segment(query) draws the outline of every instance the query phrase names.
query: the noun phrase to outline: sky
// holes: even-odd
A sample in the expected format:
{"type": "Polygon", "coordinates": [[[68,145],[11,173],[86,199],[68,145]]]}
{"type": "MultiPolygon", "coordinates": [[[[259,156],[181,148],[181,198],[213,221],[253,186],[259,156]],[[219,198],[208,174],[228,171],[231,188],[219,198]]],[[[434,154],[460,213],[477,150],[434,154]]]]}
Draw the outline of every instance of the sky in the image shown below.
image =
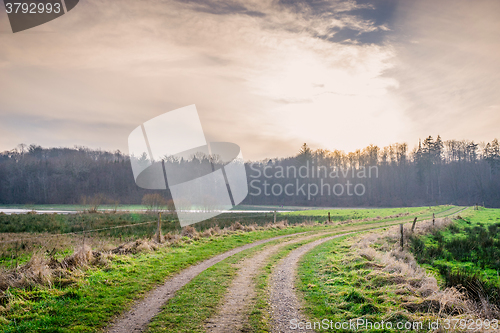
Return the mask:
{"type": "Polygon", "coordinates": [[[254,160],[295,155],[304,142],[314,149],[353,151],[371,144],[382,146],[404,141],[413,146],[429,135],[458,140],[490,141],[500,136],[500,2],[479,0],[402,1],[388,0],[271,0],[220,1],[214,0],[157,0],[131,1],[82,0],[73,10],[52,22],[18,33],[12,33],[5,10],[0,9],[0,151],[12,149],[21,143],[55,147],[81,146],[126,152],[128,135],[139,125],[163,113],[194,104],[197,108],[207,140],[233,142],[241,147],[244,158],[254,160]]]}

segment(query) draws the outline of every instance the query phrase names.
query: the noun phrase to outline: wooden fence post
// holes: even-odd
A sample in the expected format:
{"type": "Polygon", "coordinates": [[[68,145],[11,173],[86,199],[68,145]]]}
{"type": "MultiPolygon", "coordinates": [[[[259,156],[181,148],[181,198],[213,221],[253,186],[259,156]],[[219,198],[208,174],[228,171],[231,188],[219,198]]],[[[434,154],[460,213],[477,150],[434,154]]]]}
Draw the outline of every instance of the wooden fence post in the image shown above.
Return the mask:
{"type": "Polygon", "coordinates": [[[415,217],[413,222],[411,230],[413,234],[416,225],[417,219],[417,217],[415,217]]]}
{"type": "Polygon", "coordinates": [[[274,224],[276,224],[276,209],[274,212],[274,224]]]}
{"type": "Polygon", "coordinates": [[[161,243],[162,242],[161,227],[161,213],[160,211],[158,217],[157,230],[156,239],[157,243],[161,243]]]}
{"type": "Polygon", "coordinates": [[[404,229],[403,224],[400,224],[400,228],[401,236],[400,242],[401,250],[403,250],[404,244],[404,229]]]}
{"type": "Polygon", "coordinates": [[[331,220],[330,211],[329,213],[328,211],[328,221],[330,224],[331,220]]]}
{"type": "Polygon", "coordinates": [[[432,221],[434,227],[435,224],[435,215],[433,212],[433,218],[432,221]]]}
{"type": "Polygon", "coordinates": [[[15,268],[17,271],[18,265],[18,242],[16,242],[16,255],[15,268]]]}

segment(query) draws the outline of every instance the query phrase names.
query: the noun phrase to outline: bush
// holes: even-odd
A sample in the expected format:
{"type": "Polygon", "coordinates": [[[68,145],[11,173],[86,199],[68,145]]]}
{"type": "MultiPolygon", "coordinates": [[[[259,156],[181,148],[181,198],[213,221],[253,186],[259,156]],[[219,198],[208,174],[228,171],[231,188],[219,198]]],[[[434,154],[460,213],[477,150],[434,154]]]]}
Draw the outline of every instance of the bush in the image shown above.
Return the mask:
{"type": "Polygon", "coordinates": [[[161,194],[157,193],[152,193],[154,194],[146,194],[144,195],[142,200],[142,204],[147,207],[147,211],[149,212],[156,213],[165,210],[168,204],[166,200],[161,194]]]}

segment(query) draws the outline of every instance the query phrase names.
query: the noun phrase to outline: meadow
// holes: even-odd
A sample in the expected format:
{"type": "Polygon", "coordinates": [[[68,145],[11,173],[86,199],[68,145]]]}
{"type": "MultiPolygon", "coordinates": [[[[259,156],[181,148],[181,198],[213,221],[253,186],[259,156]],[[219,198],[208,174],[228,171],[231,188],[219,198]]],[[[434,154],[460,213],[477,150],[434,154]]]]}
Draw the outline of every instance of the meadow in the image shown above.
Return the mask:
{"type": "Polygon", "coordinates": [[[426,235],[419,237],[412,237],[410,247],[418,263],[432,272],[448,287],[462,287],[466,289],[469,296],[477,301],[486,300],[500,307],[500,278],[498,273],[500,269],[500,214],[499,210],[480,208],[472,215],[457,219],[455,223],[442,230],[436,230],[426,235]]]}
{"type": "MultiPolygon", "coordinates": [[[[162,244],[155,240],[157,214],[141,212],[78,214],[67,215],[39,214],[0,215],[3,241],[22,238],[25,246],[21,248],[18,242],[2,243],[2,271],[0,277],[0,329],[4,332],[93,332],[104,329],[111,320],[130,307],[132,303],[173,275],[190,266],[224,252],[249,243],[281,235],[290,235],[307,232],[316,237],[283,247],[278,253],[274,254],[256,279],[256,298],[252,304],[245,330],[252,332],[270,330],[267,287],[270,274],[275,264],[294,249],[315,239],[345,232],[361,232],[410,222],[416,217],[419,222],[431,219],[433,215],[442,218],[455,214],[464,208],[451,206],[428,207],[385,209],[327,209],[279,213],[275,225],[273,213],[225,214],[192,227],[181,229],[173,216],[162,214],[162,244]]],[[[397,313],[402,308],[397,289],[392,291],[386,286],[392,277],[380,276],[365,283],[372,263],[358,256],[349,236],[343,240],[322,244],[306,255],[299,269],[300,288],[312,317],[329,314],[346,318],[362,315],[375,319],[387,311],[397,313]],[[324,296],[333,297],[325,303],[324,296]]],[[[225,260],[203,272],[179,291],[150,324],[149,331],[189,332],[204,331],[204,322],[214,314],[237,270],[235,263],[262,250],[264,245],[247,250],[225,260]]]]}
{"type": "MultiPolygon", "coordinates": [[[[0,266],[10,267],[26,263],[30,258],[33,252],[42,251],[48,251],[54,256],[58,258],[68,255],[77,247],[86,244],[90,246],[95,250],[110,250],[124,243],[143,238],[152,238],[157,231],[158,213],[146,211],[145,206],[138,206],[142,210],[130,211],[108,211],[104,210],[94,213],[83,213],[80,205],[80,212],[76,214],[38,214],[32,213],[7,215],[0,212],[0,266]]],[[[427,218],[434,213],[450,210],[449,206],[384,209],[333,209],[311,210],[277,213],[277,221],[286,220],[289,225],[294,225],[309,221],[324,223],[328,221],[328,212],[330,212],[332,222],[356,220],[376,221],[381,219],[390,220],[404,219],[410,214],[423,218],[427,218]]],[[[230,226],[237,221],[243,225],[263,226],[274,221],[274,215],[272,211],[266,213],[254,212],[258,207],[246,206],[244,210],[249,210],[244,213],[225,213],[218,216],[196,224],[196,229],[200,232],[217,226],[222,229],[230,226]]],[[[181,228],[175,215],[167,211],[161,214],[161,226],[162,234],[175,233],[181,233],[181,228]]],[[[67,210],[74,207],[63,206],[51,207],[44,208],[59,208],[67,210]]]]}
{"type": "MultiPolygon", "coordinates": [[[[400,248],[400,230],[394,227],[383,231],[345,237],[341,240],[331,241],[317,247],[303,257],[298,269],[297,287],[305,305],[305,312],[312,321],[325,318],[338,323],[360,319],[372,323],[381,322],[402,323],[410,326],[412,331],[427,332],[431,323],[437,320],[441,326],[454,320],[458,323],[473,321],[491,324],[498,316],[500,281],[498,274],[500,210],[479,207],[477,211],[472,208],[460,212],[454,219],[437,218],[435,224],[430,220],[417,223],[415,232],[411,232],[411,224],[405,224],[404,249],[400,248]]],[[[402,331],[395,328],[386,329],[360,329],[360,331],[379,332],[402,331]]],[[[464,327],[457,326],[456,331],[464,331],[464,327]]],[[[351,330],[337,330],[342,333],[351,330]]]]}
{"type": "MultiPolygon", "coordinates": [[[[158,244],[153,240],[156,229],[156,215],[143,213],[107,213],[60,215],[52,214],[36,214],[0,215],[0,219],[3,241],[21,238],[25,246],[22,250],[19,242],[4,243],[2,262],[4,269],[0,283],[0,326],[3,332],[89,332],[104,327],[108,321],[122,312],[134,301],[175,273],[191,265],[233,248],[259,240],[276,236],[304,232],[340,231],[355,227],[359,230],[396,223],[402,219],[411,219],[406,208],[365,213],[354,210],[341,213],[349,219],[342,222],[327,223],[326,211],[289,216],[285,213],[278,215],[278,223],[273,223],[274,214],[224,214],[214,219],[181,230],[172,217],[167,214],[162,215],[163,244],[158,244]],[[128,227],[92,232],[90,230],[109,228],[124,225],[128,227]],[[80,261],[80,263],[65,268],[60,265],[80,261]],[[9,279],[22,282],[15,288],[9,279]],[[38,239],[37,247],[25,245],[38,239]],[[49,270],[43,270],[53,264],[56,268],[49,270]],[[390,214],[384,219],[383,214],[390,214]],[[365,218],[373,215],[373,219],[365,218]],[[16,280],[21,276],[24,280],[16,280]]],[[[423,207],[412,210],[411,214],[421,217],[448,211],[450,206],[423,207]]]]}

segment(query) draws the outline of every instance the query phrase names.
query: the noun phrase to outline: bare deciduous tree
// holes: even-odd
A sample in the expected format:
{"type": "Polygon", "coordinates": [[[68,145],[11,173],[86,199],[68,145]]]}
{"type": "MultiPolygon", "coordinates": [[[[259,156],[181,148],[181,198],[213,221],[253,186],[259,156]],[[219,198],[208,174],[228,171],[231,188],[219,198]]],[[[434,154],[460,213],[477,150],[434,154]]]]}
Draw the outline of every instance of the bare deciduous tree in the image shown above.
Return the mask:
{"type": "Polygon", "coordinates": [[[142,203],[146,207],[148,212],[156,213],[159,212],[164,211],[167,207],[167,201],[161,194],[157,193],[152,193],[150,194],[146,194],[143,196],[142,203]]]}

